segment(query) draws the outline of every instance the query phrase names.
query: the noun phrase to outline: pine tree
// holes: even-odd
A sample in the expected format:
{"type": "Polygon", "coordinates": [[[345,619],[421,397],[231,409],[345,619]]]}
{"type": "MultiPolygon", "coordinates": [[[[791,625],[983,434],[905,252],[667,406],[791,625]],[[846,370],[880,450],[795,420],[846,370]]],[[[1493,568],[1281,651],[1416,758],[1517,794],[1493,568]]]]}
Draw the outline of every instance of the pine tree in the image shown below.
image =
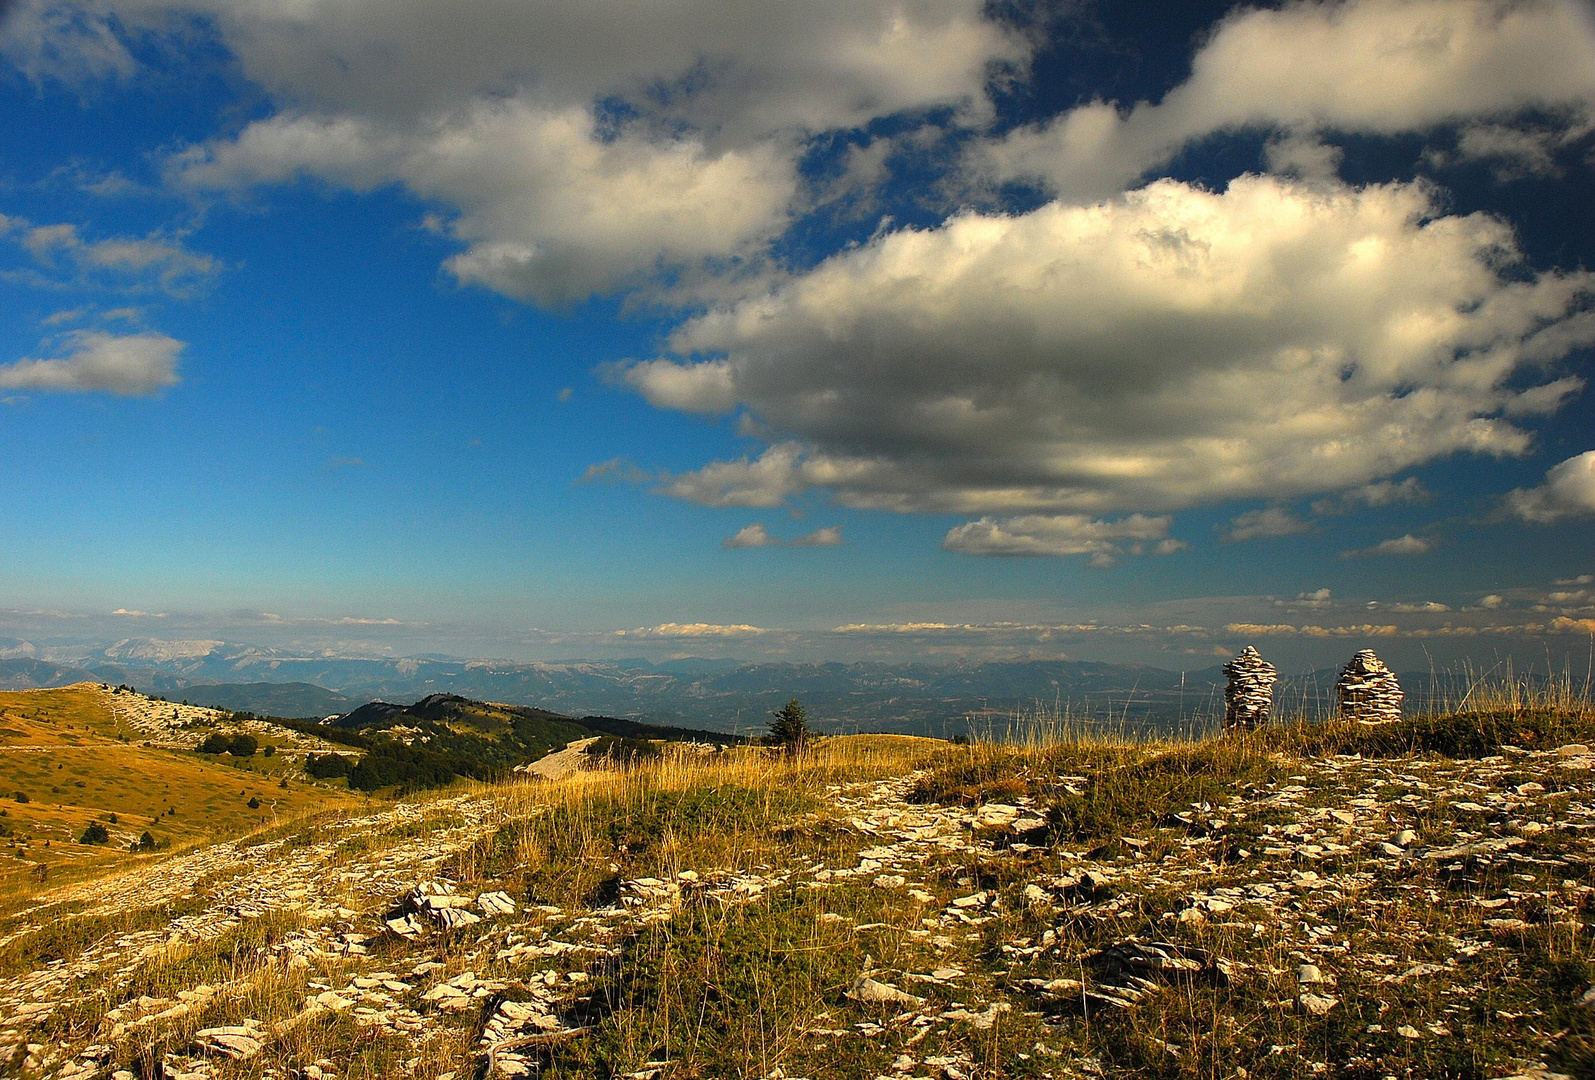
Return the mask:
{"type": "Polygon", "coordinates": [[[772,714],[773,718],[769,723],[769,733],[766,739],[767,744],[793,751],[799,750],[808,743],[811,735],[806,723],[806,710],[795,697],[785,706],[772,714]]]}

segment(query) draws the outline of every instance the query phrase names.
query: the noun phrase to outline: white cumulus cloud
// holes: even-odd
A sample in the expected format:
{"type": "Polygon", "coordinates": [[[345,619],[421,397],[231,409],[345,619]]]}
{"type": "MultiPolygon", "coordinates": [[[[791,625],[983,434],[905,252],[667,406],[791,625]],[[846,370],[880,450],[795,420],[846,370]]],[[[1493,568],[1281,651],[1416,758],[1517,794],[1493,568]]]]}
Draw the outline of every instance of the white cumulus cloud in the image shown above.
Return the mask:
{"type": "Polygon", "coordinates": [[[75,224],[34,225],[19,218],[0,217],[0,235],[10,236],[29,253],[41,268],[59,278],[63,270],[80,283],[94,283],[123,288],[158,288],[177,295],[188,293],[210,281],[223,267],[213,256],[188,250],[181,243],[157,233],[141,238],[85,239],[75,224]]]}
{"type": "Polygon", "coordinates": [[[758,636],[768,633],[767,629],[749,624],[723,624],[666,622],[657,626],[615,631],[615,636],[641,638],[731,638],[758,636]]]}
{"type": "Polygon", "coordinates": [[[946,550],[979,556],[1089,556],[1093,566],[1109,566],[1124,554],[1171,554],[1187,546],[1168,536],[1171,517],[1135,514],[1116,520],[1097,520],[1085,515],[1068,514],[1062,515],[1023,515],[1005,519],[986,517],[952,528],[942,544],[946,550]]]}
{"type": "MultiPolygon", "coordinates": [[[[1193,58],[1191,77],[1156,103],[1144,102],[1126,110],[1111,102],[1090,102],[1047,121],[1018,129],[976,151],[976,166],[995,178],[1037,179],[1069,199],[1090,201],[1134,182],[1145,171],[1163,164],[1189,143],[1212,134],[1246,128],[1393,134],[1491,118],[1510,119],[1531,110],[1558,116],[1576,129],[1595,112],[1595,31],[1583,5],[1557,0],[1347,0],[1343,3],[1295,2],[1274,10],[1242,7],[1218,24],[1193,58]]],[[[1465,153],[1525,153],[1524,141],[1503,139],[1501,124],[1475,129],[1465,153]]],[[[1285,164],[1300,165],[1300,155],[1289,155],[1285,164]]],[[[1334,163],[1320,157],[1317,171],[1334,163]]]]}
{"type": "Polygon", "coordinates": [[[1335,496],[1313,502],[1310,507],[1315,514],[1324,515],[1348,513],[1361,508],[1377,508],[1422,502],[1431,495],[1415,476],[1399,482],[1384,480],[1364,485],[1339,493],[1335,496]]]}
{"type": "Polygon", "coordinates": [[[769,533],[762,523],[754,522],[723,541],[721,546],[728,549],[739,549],[765,547],[821,547],[838,546],[844,543],[841,527],[824,527],[790,540],[783,540],[769,533]]]}
{"type": "Polygon", "coordinates": [[[1287,510],[1278,506],[1244,512],[1234,518],[1224,532],[1224,539],[1235,542],[1253,539],[1283,537],[1302,534],[1311,530],[1312,526],[1298,518],[1287,510]]]}
{"type": "Polygon", "coordinates": [[[46,359],[25,359],[0,367],[0,388],[39,391],[106,392],[123,396],[148,396],[179,382],[176,365],[184,343],[163,334],[150,332],[120,336],[102,331],[80,331],[67,335],[65,356],[46,359]]]}
{"type": "Polygon", "coordinates": [[[1416,536],[1409,533],[1399,537],[1384,540],[1367,548],[1341,552],[1341,558],[1350,558],[1374,556],[1409,556],[1425,554],[1434,548],[1435,542],[1430,539],[1416,536]]]}
{"type": "Polygon", "coordinates": [[[1168,179],[1089,207],[1053,203],[1019,215],[960,214],[938,228],[898,231],[841,254],[764,295],[717,308],[684,324],[671,341],[681,360],[632,369],[634,386],[664,402],[670,387],[701,387],[678,406],[699,411],[743,405],[783,438],[757,459],[717,463],[672,479],[665,491],[707,505],[773,506],[809,487],[829,488],[846,505],[910,511],[994,513],[1164,510],[1233,499],[1286,497],[1355,487],[1458,450],[1497,455],[1523,453],[1530,438],[1506,417],[1550,412],[1582,382],[1543,370],[1595,336],[1589,272],[1531,273],[1516,265],[1511,229],[1487,215],[1446,216],[1422,184],[1351,187],[1245,175],[1220,193],[1168,179]]]}
{"type": "Polygon", "coordinates": [[[191,187],[230,189],[311,176],[360,191],[395,183],[457,212],[435,220],[465,248],[446,265],[459,280],[539,303],[558,305],[668,277],[681,289],[758,258],[803,204],[797,164],[815,134],[862,127],[879,117],[941,108],[974,124],[991,112],[984,91],[994,72],[1024,70],[1032,43],[987,16],[981,0],[815,0],[799,7],[720,0],[667,0],[642,6],[589,0],[499,0],[443,5],[427,0],[353,0],[282,5],[271,0],[20,0],[0,46],[31,77],[72,81],[133,75],[137,65],[125,42],[191,53],[197,40],[213,36],[279,111],[173,157],[172,178],[191,187]]]}
{"type": "Polygon", "coordinates": [[[1588,451],[1563,461],[1548,471],[1544,483],[1536,487],[1514,490],[1505,497],[1505,506],[1509,512],[1528,522],[1547,524],[1574,517],[1595,515],[1595,451],[1588,451]]]}
{"type": "Polygon", "coordinates": [[[424,197],[439,199],[458,209],[443,227],[466,247],[444,265],[460,282],[478,284],[518,299],[560,305],[636,283],[667,267],[691,270],[709,260],[751,256],[785,228],[797,178],[790,162],[773,142],[710,150],[698,136],[652,137],[630,128],[606,138],[588,107],[547,108],[526,97],[472,103],[457,112],[406,127],[360,117],[283,114],[249,126],[238,137],[189,152],[175,163],[177,180],[193,187],[231,187],[316,175],[361,191],[397,180],[424,197]]]}

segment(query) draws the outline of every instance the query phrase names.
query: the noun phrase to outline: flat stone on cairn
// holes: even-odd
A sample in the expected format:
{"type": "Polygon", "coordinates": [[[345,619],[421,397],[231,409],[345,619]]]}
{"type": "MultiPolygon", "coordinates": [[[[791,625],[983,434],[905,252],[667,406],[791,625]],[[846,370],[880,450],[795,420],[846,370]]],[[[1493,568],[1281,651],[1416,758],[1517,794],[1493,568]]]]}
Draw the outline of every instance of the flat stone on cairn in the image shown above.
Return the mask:
{"type": "Polygon", "coordinates": [[[1225,692],[1225,730],[1257,728],[1268,723],[1271,706],[1273,686],[1277,678],[1276,668],[1261,658],[1255,647],[1248,645],[1236,658],[1223,666],[1227,681],[1225,692]]]}
{"type": "Polygon", "coordinates": [[[1403,693],[1395,676],[1372,650],[1362,650],[1354,655],[1337,681],[1338,718],[1366,724],[1394,722],[1401,718],[1403,693]]]}

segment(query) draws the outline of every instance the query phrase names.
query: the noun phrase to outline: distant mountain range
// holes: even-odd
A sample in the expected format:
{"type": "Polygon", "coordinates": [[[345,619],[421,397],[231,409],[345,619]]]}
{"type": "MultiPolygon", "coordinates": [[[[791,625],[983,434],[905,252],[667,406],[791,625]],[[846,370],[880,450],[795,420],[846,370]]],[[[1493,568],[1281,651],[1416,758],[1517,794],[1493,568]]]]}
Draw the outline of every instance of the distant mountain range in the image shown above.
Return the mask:
{"type": "MultiPolygon", "coordinates": [[[[371,658],[313,655],[227,642],[126,639],[105,647],[38,647],[24,641],[1,641],[0,690],[55,686],[86,680],[130,685],[166,698],[266,715],[327,717],[369,701],[412,702],[439,693],[540,708],[570,716],[605,715],[664,725],[698,727],[723,732],[762,732],[769,713],[797,696],[821,731],[869,730],[938,735],[960,734],[972,727],[1000,732],[1017,718],[1067,716],[1081,723],[1161,730],[1212,723],[1222,712],[1223,671],[1218,665],[1183,673],[1143,665],[1057,660],[929,664],[843,663],[740,663],[725,660],[517,662],[439,657],[371,658]]],[[[1328,671],[1280,681],[1275,700],[1291,712],[1319,713],[1327,706],[1336,672],[1328,671]]],[[[1403,674],[1411,700],[1427,693],[1428,676],[1403,674]]]]}

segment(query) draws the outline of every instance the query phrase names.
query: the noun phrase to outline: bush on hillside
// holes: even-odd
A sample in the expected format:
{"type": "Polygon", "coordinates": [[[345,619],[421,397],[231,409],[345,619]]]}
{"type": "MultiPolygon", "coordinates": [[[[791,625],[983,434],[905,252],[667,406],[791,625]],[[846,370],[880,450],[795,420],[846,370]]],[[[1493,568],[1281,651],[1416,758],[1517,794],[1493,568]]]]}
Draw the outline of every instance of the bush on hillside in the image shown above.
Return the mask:
{"type": "Polygon", "coordinates": [[[445,785],[464,775],[486,780],[492,772],[475,763],[418,746],[408,746],[401,743],[384,742],[376,745],[349,772],[350,789],[369,791],[394,786],[412,790],[445,785]]]}
{"type": "Polygon", "coordinates": [[[306,772],[311,776],[318,779],[329,779],[347,776],[352,768],[348,759],[342,755],[334,753],[319,755],[307,755],[305,763],[306,772]]]}
{"type": "Polygon", "coordinates": [[[589,757],[627,765],[646,760],[657,759],[662,755],[659,748],[647,740],[618,736],[602,736],[586,748],[584,752],[589,757]]]}
{"type": "Polygon", "coordinates": [[[214,731],[196,748],[198,753],[214,755],[227,754],[240,757],[253,756],[258,748],[257,740],[249,734],[238,734],[230,737],[214,731]]]}
{"type": "Polygon", "coordinates": [[[219,733],[212,733],[196,747],[196,752],[203,754],[216,755],[227,753],[231,745],[231,739],[219,733]]]}
{"type": "Polygon", "coordinates": [[[83,844],[102,844],[108,842],[110,838],[108,831],[102,823],[92,822],[87,827],[78,841],[83,844]]]}

